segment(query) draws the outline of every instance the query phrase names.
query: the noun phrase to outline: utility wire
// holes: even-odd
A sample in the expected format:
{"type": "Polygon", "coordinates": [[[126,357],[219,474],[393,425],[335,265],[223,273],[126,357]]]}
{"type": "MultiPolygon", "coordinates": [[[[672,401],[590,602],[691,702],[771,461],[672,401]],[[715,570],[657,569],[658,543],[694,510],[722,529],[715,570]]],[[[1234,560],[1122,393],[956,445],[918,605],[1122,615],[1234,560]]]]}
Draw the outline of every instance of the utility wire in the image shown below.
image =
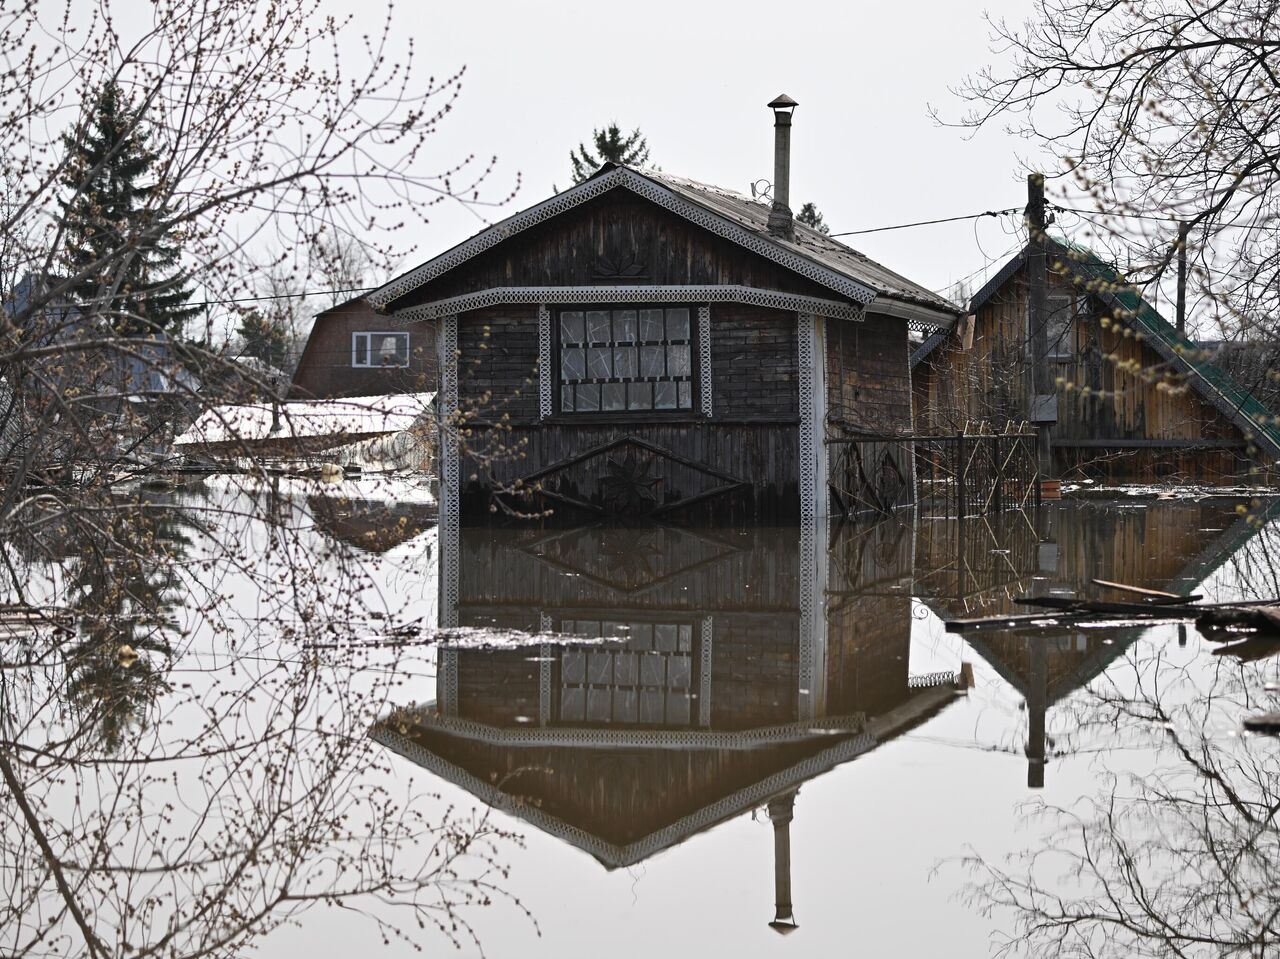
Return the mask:
{"type": "MultiPolygon", "coordinates": [[[[1060,206],[1049,202],[1048,206],[1055,211],[1076,213],[1081,215],[1106,218],[1110,217],[1145,220],[1175,224],[1183,220],[1174,216],[1084,209],[1060,206]]],[[[1220,227],[1230,229],[1253,230],[1278,230],[1276,225],[1246,223],[1242,224],[1222,223],[1220,227]]]]}
{"type": "Polygon", "coordinates": [[[831,238],[859,235],[897,230],[914,227],[969,220],[984,217],[996,217],[1012,213],[1021,212],[1023,208],[1016,207],[999,210],[990,210],[972,214],[895,225],[829,234],[831,238]]]}

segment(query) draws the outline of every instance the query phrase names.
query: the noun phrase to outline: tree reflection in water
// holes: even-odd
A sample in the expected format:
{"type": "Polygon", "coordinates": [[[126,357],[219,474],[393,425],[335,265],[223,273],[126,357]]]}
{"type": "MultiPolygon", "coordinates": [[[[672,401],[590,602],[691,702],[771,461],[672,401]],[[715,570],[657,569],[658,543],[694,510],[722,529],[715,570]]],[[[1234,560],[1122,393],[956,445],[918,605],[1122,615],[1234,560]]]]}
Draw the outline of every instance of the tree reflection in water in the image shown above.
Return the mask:
{"type": "Polygon", "coordinates": [[[415,645],[390,642],[375,629],[385,612],[366,601],[378,596],[376,575],[352,551],[319,536],[305,510],[251,481],[247,487],[216,486],[199,495],[112,494],[90,502],[43,497],[25,514],[21,535],[4,544],[7,597],[34,604],[68,603],[30,630],[5,633],[0,659],[0,951],[7,956],[232,956],[321,903],[365,917],[383,940],[475,942],[467,910],[503,897],[501,852],[508,837],[481,812],[446,812],[401,776],[392,784],[385,757],[366,737],[368,722],[386,709],[389,689],[420,668],[415,645]]]}
{"type": "Polygon", "coordinates": [[[1071,704],[1081,728],[1100,732],[1116,748],[1100,753],[1103,768],[1095,794],[1065,808],[1041,802],[1029,804],[1035,821],[1045,827],[1031,849],[1001,864],[974,855],[965,860],[972,873],[966,896],[989,916],[1014,915],[1016,933],[1003,943],[1003,952],[1018,955],[1068,957],[1224,956],[1265,957],[1280,949],[1280,875],[1280,776],[1275,741],[1235,735],[1241,714],[1280,707],[1274,688],[1275,665],[1192,658],[1169,643],[1142,641],[1129,651],[1125,660],[1071,704]],[[1120,768],[1135,757],[1139,745],[1151,758],[1146,769],[1120,768]]]}

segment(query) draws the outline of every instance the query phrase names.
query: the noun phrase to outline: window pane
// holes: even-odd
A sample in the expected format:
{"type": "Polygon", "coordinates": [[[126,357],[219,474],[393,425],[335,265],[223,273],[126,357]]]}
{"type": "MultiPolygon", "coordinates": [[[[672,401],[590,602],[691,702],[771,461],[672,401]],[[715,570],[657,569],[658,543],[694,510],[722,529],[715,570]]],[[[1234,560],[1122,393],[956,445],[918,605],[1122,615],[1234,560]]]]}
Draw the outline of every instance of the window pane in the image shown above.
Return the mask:
{"type": "Polygon", "coordinates": [[[586,653],[580,650],[565,650],[561,657],[561,681],[568,684],[579,684],[585,681],[585,669],[586,653]]]}
{"type": "Polygon", "coordinates": [[[407,335],[389,334],[376,336],[378,342],[377,357],[378,365],[387,366],[402,366],[407,364],[407,335]]]}
{"type": "Polygon", "coordinates": [[[580,348],[562,349],[562,379],[572,381],[583,379],[585,375],[585,351],[580,348]]]}
{"type": "Polygon", "coordinates": [[[612,654],[607,652],[590,652],[588,660],[588,683],[595,685],[606,685],[612,681],[612,654]]]}
{"type": "Polygon", "coordinates": [[[561,709],[561,719],[569,721],[580,721],[584,720],[585,698],[585,692],[581,687],[562,690],[561,709]]]}
{"type": "Polygon", "coordinates": [[[633,347],[614,349],[614,376],[618,378],[634,378],[637,374],[637,350],[633,347]]]}
{"type": "Polygon", "coordinates": [[[561,313],[561,338],[565,343],[580,344],[584,341],[584,331],[583,314],[580,310],[561,313]]]}
{"type": "Polygon", "coordinates": [[[624,410],[626,405],[625,383],[609,383],[602,386],[602,409],[609,411],[617,411],[624,410]]]}
{"type": "Polygon", "coordinates": [[[637,314],[635,310],[621,310],[613,312],[613,337],[615,343],[633,343],[636,337],[637,325],[637,314]]]}
{"type": "Polygon", "coordinates": [[[667,375],[673,377],[686,377],[690,375],[690,347],[686,345],[675,345],[667,347],[667,375]]]}
{"type": "Polygon", "coordinates": [[[368,365],[368,338],[367,334],[356,334],[354,338],[354,363],[357,365],[368,365]]]}
{"type": "Polygon", "coordinates": [[[686,340],[690,338],[690,317],[688,308],[678,308],[666,310],[666,337],[671,340],[686,340]]]}
{"type": "Polygon", "coordinates": [[[664,658],[660,655],[652,653],[640,656],[640,681],[643,686],[660,686],[665,685],[665,668],[664,658]]]}
{"type": "Polygon", "coordinates": [[[576,387],[576,410],[583,412],[596,411],[600,409],[600,386],[596,384],[584,384],[576,387]]]}
{"type": "Polygon", "coordinates": [[[677,626],[673,624],[659,624],[654,626],[654,649],[663,652],[672,652],[676,650],[678,631],[677,626]]]}
{"type": "Polygon", "coordinates": [[[636,690],[615,690],[613,701],[613,720],[617,722],[635,723],[637,718],[638,694],[636,690]]]}
{"type": "Polygon", "coordinates": [[[587,352],[587,365],[589,377],[593,379],[609,379],[612,375],[612,350],[605,348],[589,348],[587,352]]]}
{"type": "Polygon", "coordinates": [[[690,696],[686,693],[669,692],[667,696],[667,714],[666,718],[668,724],[687,725],[689,721],[690,709],[690,696]]]}
{"type": "Polygon", "coordinates": [[[614,683],[620,685],[636,685],[638,680],[638,673],[637,654],[633,652],[620,652],[615,654],[614,663],[614,683]]]}
{"type": "Polygon", "coordinates": [[[661,381],[654,384],[654,407],[658,409],[674,409],[677,405],[677,384],[673,381],[661,381]]]}
{"type": "Polygon", "coordinates": [[[690,651],[692,647],[692,626],[688,624],[683,624],[679,626],[679,649],[686,652],[690,651]]]}
{"type": "Polygon", "coordinates": [[[598,689],[589,687],[587,701],[587,721],[605,722],[609,719],[611,708],[611,697],[609,688],[598,689]]]}
{"type": "Polygon", "coordinates": [[[663,376],[664,371],[664,348],[659,346],[642,346],[640,352],[640,376],[646,378],[663,376]]]}
{"type": "Polygon", "coordinates": [[[640,310],[640,339],[646,341],[655,341],[663,339],[663,309],[651,309],[649,310],[640,310]]]}
{"type": "Polygon", "coordinates": [[[689,689],[691,680],[691,662],[690,657],[682,655],[674,655],[668,659],[668,687],[674,689],[689,689]]]}
{"type": "Polygon", "coordinates": [[[691,394],[691,383],[688,381],[682,381],[678,383],[678,406],[682,409],[692,409],[691,394]]]}
{"type": "Polygon", "coordinates": [[[640,410],[651,409],[653,404],[652,395],[652,383],[627,383],[628,405],[628,410],[640,410]]]}
{"type": "Polygon", "coordinates": [[[574,387],[565,385],[561,387],[561,410],[565,412],[574,412],[574,387]]]}
{"type": "Polygon", "coordinates": [[[604,343],[609,342],[611,337],[608,311],[587,311],[586,316],[588,339],[590,343],[604,343]]]}
{"type": "Polygon", "coordinates": [[[650,724],[661,724],[664,716],[664,695],[661,689],[642,689],[640,697],[640,703],[639,718],[641,723],[650,724]]]}

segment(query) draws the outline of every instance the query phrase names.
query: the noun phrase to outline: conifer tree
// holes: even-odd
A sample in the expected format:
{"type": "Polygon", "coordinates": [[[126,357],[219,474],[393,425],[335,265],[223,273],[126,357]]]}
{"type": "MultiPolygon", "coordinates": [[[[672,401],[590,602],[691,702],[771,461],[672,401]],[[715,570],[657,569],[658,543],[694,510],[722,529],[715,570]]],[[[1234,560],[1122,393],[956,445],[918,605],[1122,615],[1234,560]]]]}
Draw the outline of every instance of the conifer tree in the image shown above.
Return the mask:
{"type": "Polygon", "coordinates": [[[797,221],[806,225],[824,235],[829,234],[830,230],[826,224],[823,216],[814,203],[806,202],[796,216],[797,221]]]}
{"type": "Polygon", "coordinates": [[[605,161],[630,166],[643,166],[648,162],[650,154],[647,142],[638,128],[625,136],[617,123],[613,122],[603,129],[593,130],[594,155],[583,143],[575,150],[571,150],[572,174],[574,183],[581,183],[590,177],[605,161]]]}
{"type": "Polygon", "coordinates": [[[71,295],[85,311],[109,317],[111,326],[121,335],[148,335],[164,331],[179,333],[184,322],[200,312],[187,304],[192,292],[180,274],[181,249],[175,239],[156,230],[168,217],[155,176],[156,155],[149,145],[149,134],[118,85],[108,82],[99,92],[86,123],[63,139],[69,156],[61,179],[64,193],[60,199],[66,230],[63,266],[77,279],[71,295]]]}

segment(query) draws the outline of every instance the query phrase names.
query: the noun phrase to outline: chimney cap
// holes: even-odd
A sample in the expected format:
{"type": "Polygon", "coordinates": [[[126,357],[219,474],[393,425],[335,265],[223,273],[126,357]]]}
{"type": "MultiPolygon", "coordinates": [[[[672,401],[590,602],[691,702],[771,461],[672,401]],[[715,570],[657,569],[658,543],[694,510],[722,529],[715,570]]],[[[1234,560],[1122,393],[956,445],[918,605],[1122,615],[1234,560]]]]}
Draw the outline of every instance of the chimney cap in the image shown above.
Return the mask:
{"type": "Polygon", "coordinates": [[[774,110],[785,109],[794,109],[799,103],[784,93],[777,97],[766,106],[774,110]]]}

